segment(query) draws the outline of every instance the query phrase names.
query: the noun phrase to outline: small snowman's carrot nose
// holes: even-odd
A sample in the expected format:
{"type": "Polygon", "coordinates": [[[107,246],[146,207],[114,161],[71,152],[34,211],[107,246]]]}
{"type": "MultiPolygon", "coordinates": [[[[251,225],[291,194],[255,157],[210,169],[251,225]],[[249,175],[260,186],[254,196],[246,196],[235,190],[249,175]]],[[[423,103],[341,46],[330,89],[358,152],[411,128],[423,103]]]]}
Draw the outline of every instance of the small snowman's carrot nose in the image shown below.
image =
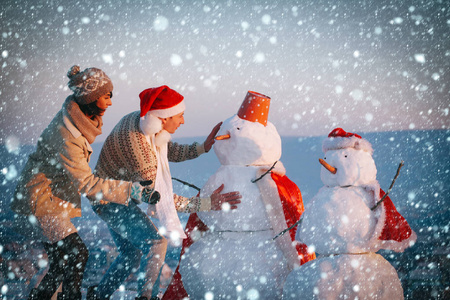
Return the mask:
{"type": "Polygon", "coordinates": [[[226,134],[224,135],[220,135],[215,137],[215,140],[222,140],[229,139],[231,137],[230,134],[226,134]]]}
{"type": "Polygon", "coordinates": [[[337,170],[336,168],[330,165],[325,161],[323,159],[319,158],[319,160],[320,164],[321,164],[329,171],[333,174],[336,174],[337,170]]]}

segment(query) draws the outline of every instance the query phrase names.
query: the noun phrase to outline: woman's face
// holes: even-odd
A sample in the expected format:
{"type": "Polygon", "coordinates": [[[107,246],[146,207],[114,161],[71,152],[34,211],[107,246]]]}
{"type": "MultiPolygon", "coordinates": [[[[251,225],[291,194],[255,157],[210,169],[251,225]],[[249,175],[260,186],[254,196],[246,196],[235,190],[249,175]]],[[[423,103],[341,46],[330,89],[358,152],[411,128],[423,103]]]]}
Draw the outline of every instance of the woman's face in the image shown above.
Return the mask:
{"type": "Polygon", "coordinates": [[[107,93],[99,98],[96,103],[97,103],[97,106],[99,109],[100,110],[98,114],[99,116],[103,116],[107,108],[112,105],[111,97],[111,93],[107,93]]]}
{"type": "Polygon", "coordinates": [[[162,119],[162,128],[168,132],[172,134],[175,133],[175,132],[181,124],[184,124],[184,112],[181,113],[171,117],[162,119]]]}

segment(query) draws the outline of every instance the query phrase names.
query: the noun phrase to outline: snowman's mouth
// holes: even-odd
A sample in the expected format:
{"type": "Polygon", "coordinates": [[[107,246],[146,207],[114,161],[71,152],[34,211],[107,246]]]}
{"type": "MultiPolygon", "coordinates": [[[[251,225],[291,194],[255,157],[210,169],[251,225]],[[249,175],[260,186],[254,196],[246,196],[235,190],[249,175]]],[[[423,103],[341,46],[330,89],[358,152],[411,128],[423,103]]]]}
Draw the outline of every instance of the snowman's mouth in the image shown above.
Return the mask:
{"type": "Polygon", "coordinates": [[[322,159],[320,157],[319,161],[321,165],[322,163],[322,167],[323,165],[327,170],[333,174],[336,174],[337,170],[336,168],[330,165],[322,159]]]}

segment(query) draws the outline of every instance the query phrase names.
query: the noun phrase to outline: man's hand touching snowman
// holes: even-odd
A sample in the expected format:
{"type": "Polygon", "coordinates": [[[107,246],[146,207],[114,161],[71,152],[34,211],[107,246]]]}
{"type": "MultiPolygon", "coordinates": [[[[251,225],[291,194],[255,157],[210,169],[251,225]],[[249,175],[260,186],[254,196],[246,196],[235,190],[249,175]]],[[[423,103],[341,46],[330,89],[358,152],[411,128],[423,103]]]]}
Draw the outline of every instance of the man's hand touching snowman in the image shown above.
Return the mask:
{"type": "Polygon", "coordinates": [[[237,204],[241,203],[241,199],[242,197],[239,192],[235,191],[236,192],[230,192],[221,194],[221,192],[224,188],[224,184],[221,185],[221,186],[214,191],[211,195],[211,210],[224,210],[226,211],[232,209],[237,209],[237,204]]]}

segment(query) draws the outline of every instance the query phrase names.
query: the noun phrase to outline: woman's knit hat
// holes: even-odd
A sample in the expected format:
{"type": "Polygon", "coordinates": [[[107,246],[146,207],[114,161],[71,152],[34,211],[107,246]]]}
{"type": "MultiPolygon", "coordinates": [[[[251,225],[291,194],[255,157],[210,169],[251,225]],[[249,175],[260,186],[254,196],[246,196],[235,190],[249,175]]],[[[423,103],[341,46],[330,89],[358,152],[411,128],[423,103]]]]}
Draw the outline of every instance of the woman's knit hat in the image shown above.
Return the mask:
{"type": "Polygon", "coordinates": [[[77,65],[73,65],[70,69],[67,74],[68,78],[70,79],[68,83],[68,87],[73,91],[76,102],[80,105],[85,105],[96,101],[102,96],[113,91],[113,86],[112,82],[108,76],[101,70],[96,68],[88,68],[81,72],[80,71],[80,67],[77,65]]]}

